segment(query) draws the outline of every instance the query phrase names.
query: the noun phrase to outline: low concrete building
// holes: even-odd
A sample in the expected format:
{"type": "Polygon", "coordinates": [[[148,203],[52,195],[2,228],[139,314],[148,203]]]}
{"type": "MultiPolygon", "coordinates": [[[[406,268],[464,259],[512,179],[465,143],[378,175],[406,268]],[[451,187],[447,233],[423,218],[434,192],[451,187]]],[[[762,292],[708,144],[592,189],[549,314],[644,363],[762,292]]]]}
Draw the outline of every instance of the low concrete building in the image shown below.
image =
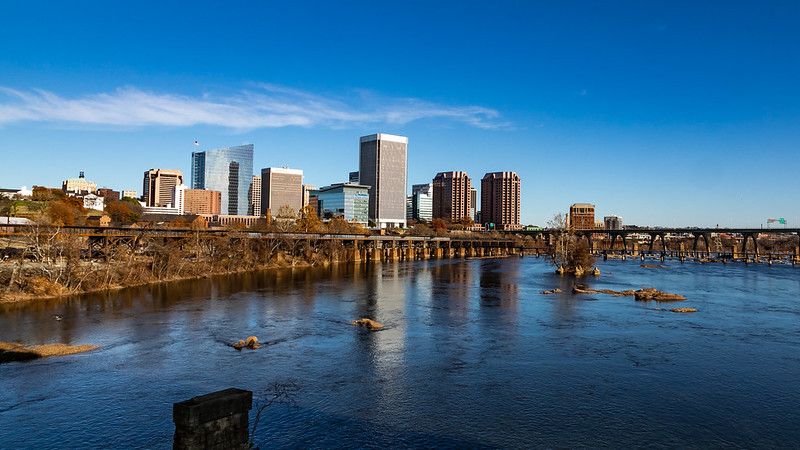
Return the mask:
{"type": "Polygon", "coordinates": [[[143,214],[146,215],[148,214],[153,215],[182,215],[181,211],[177,208],[159,207],[149,207],[143,206],[143,214]]]}
{"type": "Polygon", "coordinates": [[[206,219],[202,216],[194,214],[159,214],[145,213],[136,223],[137,227],[175,228],[206,228],[207,224],[206,219]]]}
{"type": "Polygon", "coordinates": [[[204,215],[209,227],[240,227],[249,228],[255,225],[266,223],[267,219],[261,216],[231,215],[204,215]]]}

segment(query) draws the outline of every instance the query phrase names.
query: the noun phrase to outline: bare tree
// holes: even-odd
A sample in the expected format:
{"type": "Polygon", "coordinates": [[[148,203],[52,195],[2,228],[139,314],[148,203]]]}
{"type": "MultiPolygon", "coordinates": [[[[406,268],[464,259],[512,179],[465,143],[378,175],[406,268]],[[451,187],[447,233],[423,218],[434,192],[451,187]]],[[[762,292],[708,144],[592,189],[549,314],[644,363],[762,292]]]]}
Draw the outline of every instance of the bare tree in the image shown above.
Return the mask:
{"type": "Polygon", "coordinates": [[[565,215],[558,213],[552,220],[548,221],[548,226],[551,236],[551,241],[548,247],[548,255],[555,266],[565,273],[571,273],[580,275],[591,269],[594,263],[594,259],[589,250],[588,244],[575,235],[573,231],[568,225],[567,220],[565,215]]]}
{"type": "Polygon", "coordinates": [[[276,380],[266,387],[259,397],[256,402],[256,414],[250,436],[249,446],[251,449],[254,445],[254,435],[262,413],[265,409],[273,404],[285,404],[291,406],[297,405],[294,395],[300,388],[294,383],[281,383],[276,380]]]}

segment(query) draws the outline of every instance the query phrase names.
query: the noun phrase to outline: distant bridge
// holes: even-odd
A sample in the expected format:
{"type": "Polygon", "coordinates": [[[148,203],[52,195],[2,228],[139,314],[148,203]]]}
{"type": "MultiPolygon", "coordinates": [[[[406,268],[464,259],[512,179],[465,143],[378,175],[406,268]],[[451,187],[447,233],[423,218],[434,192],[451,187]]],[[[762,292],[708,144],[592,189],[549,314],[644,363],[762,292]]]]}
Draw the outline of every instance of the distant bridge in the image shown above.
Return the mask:
{"type": "MultiPolygon", "coordinates": [[[[604,230],[600,229],[580,230],[574,230],[575,234],[587,239],[591,251],[596,252],[594,239],[594,235],[601,234],[609,236],[611,240],[610,251],[619,239],[621,243],[623,252],[628,253],[628,244],[636,244],[630,242],[629,235],[649,235],[649,252],[653,252],[654,244],[660,237],[664,250],[668,251],[667,242],[664,238],[668,235],[687,235],[693,239],[692,252],[698,253],[698,241],[702,240],[705,245],[705,253],[709,254],[711,250],[710,242],[713,234],[725,233],[731,235],[741,235],[743,239],[741,245],[741,253],[745,253],[748,240],[752,240],[755,258],[759,253],[757,238],[759,234],[795,234],[800,241],[800,228],[771,228],[767,229],[757,228],[660,228],[639,227],[620,230],[604,230]]],[[[556,230],[542,229],[544,230],[520,231],[514,233],[549,239],[551,235],[556,230]]]]}

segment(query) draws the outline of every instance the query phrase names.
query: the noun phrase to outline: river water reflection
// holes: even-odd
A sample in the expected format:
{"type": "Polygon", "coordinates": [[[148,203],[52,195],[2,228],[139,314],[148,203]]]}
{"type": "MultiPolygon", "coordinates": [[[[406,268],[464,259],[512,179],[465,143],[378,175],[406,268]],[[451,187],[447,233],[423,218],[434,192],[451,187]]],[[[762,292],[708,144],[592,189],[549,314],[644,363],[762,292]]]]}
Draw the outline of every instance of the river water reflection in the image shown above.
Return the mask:
{"type": "Polygon", "coordinates": [[[600,447],[796,447],[800,439],[800,303],[800,271],[787,266],[703,265],[667,261],[667,268],[645,268],[632,261],[601,262],[602,277],[587,279],[592,288],[623,290],[651,286],[689,298],[680,304],[700,311],[685,315],[652,309],[676,306],[634,302],[633,298],[568,293],[573,280],[557,277],[543,260],[530,257],[492,260],[433,261],[273,271],[167,284],[0,309],[0,341],[16,341],[31,345],[56,342],[102,345],[92,353],[0,365],[0,448],[171,447],[172,403],[233,386],[259,392],[275,381],[297,384],[297,407],[271,406],[256,432],[260,447],[600,447]],[[255,351],[237,351],[225,345],[254,334],[266,345],[255,351]],[[363,316],[377,320],[387,327],[376,333],[347,324],[363,316]],[[563,288],[563,294],[541,295],[540,290],[563,288]]]}

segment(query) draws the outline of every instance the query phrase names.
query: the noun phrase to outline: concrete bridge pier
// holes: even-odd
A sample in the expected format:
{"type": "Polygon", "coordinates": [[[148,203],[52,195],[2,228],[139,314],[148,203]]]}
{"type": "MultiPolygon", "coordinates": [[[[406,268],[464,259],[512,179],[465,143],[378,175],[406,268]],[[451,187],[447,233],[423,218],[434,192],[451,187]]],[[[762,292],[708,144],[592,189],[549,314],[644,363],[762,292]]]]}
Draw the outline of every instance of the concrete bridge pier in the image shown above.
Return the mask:
{"type": "Polygon", "coordinates": [[[380,249],[376,248],[373,248],[369,250],[369,260],[372,262],[380,262],[381,260],[381,254],[380,249]]]}
{"type": "Polygon", "coordinates": [[[242,449],[247,448],[249,433],[249,411],[252,406],[252,392],[233,388],[200,396],[181,402],[173,404],[173,421],[175,425],[175,431],[173,439],[173,449],[187,450],[192,449],[242,449]]]}
{"type": "Polygon", "coordinates": [[[354,249],[349,249],[347,250],[348,256],[347,254],[347,259],[351,261],[360,263],[361,261],[361,256],[360,252],[358,248],[352,248],[354,249]]]}
{"type": "Polygon", "coordinates": [[[466,255],[465,249],[464,247],[460,247],[458,250],[458,257],[463,259],[466,255]]]}

